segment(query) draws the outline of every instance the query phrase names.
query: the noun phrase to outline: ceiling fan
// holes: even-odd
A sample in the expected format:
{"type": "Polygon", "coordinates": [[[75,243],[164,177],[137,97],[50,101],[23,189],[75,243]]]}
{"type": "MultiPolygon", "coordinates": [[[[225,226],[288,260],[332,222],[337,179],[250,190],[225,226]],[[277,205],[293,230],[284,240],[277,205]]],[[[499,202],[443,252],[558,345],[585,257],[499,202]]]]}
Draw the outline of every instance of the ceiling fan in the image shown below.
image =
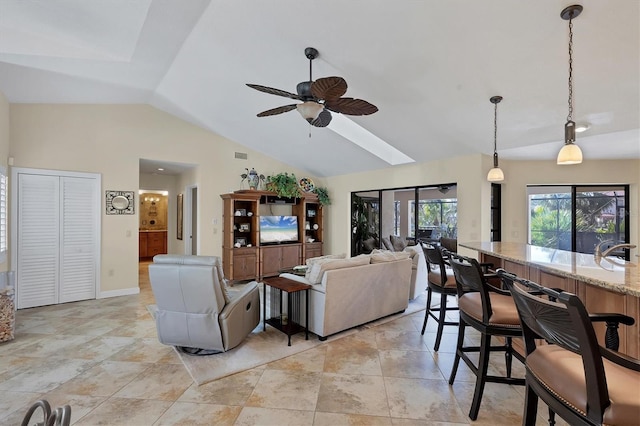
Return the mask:
{"type": "Polygon", "coordinates": [[[332,117],[330,111],[350,115],[369,115],[378,111],[377,107],[364,100],[341,96],[346,93],[348,83],[341,77],[330,77],[320,78],[313,82],[312,77],[312,60],[318,57],[318,51],[312,47],[307,47],[304,54],[309,60],[309,81],[299,82],[296,88],[297,94],[274,88],[253,84],[247,84],[250,88],[267,93],[301,101],[301,103],[286,105],[261,112],[256,116],[263,117],[284,113],[296,109],[312,125],[318,127],[326,127],[331,121],[332,117]]]}

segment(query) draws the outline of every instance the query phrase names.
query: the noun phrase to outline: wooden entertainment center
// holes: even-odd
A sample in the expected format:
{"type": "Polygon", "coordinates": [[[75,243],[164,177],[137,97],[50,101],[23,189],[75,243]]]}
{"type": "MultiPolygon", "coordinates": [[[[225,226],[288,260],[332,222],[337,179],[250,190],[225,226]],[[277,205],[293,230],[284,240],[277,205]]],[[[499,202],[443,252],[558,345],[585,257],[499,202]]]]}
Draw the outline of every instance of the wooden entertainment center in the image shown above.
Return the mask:
{"type": "Polygon", "coordinates": [[[223,202],[223,266],[226,277],[231,281],[260,280],[265,277],[278,276],[281,270],[305,263],[306,259],[323,255],[323,209],[315,193],[303,193],[300,198],[290,199],[281,199],[274,192],[255,190],[241,190],[221,195],[223,202]],[[260,215],[273,208],[280,210],[276,215],[288,215],[297,217],[298,241],[284,242],[277,244],[260,244],[260,215]]]}

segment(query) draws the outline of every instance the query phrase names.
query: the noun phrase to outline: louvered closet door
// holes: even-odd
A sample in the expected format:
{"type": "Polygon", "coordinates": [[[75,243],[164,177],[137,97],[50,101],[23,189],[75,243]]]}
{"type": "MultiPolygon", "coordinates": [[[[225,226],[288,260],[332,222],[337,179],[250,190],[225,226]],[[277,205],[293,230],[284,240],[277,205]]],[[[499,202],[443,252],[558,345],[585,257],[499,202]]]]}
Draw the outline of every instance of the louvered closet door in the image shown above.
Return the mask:
{"type": "Polygon", "coordinates": [[[17,177],[18,185],[18,196],[17,223],[18,235],[17,244],[18,248],[16,269],[17,273],[17,305],[19,309],[96,298],[97,271],[99,248],[98,238],[99,222],[99,181],[95,178],[41,174],[19,173],[17,177]]]}
{"type": "Polygon", "coordinates": [[[91,299],[95,298],[96,269],[95,234],[95,221],[97,205],[94,201],[96,188],[95,179],[68,177],[61,177],[61,248],[59,292],[59,303],[91,299]]]}
{"type": "Polygon", "coordinates": [[[59,177],[55,176],[20,174],[18,180],[19,191],[18,198],[18,256],[17,275],[18,279],[17,292],[17,304],[19,309],[58,303],[59,255],[60,190],[59,177]]]}

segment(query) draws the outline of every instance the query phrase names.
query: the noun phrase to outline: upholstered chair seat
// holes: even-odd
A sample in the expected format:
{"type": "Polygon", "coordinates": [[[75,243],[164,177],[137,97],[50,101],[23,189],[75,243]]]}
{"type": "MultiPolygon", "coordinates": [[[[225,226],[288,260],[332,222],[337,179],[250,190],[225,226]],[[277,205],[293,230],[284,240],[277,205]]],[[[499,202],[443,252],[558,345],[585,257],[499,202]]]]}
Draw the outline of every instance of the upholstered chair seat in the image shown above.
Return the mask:
{"type": "MultiPolygon", "coordinates": [[[[501,326],[508,327],[512,326],[518,328],[520,327],[520,321],[516,307],[511,296],[494,293],[489,293],[492,311],[487,324],[493,326],[501,326]]],[[[467,293],[461,296],[458,301],[459,308],[463,310],[468,315],[479,321],[483,321],[483,308],[481,295],[477,292],[467,293]]]]}
{"type": "MultiPolygon", "coordinates": [[[[582,356],[555,345],[545,345],[539,347],[527,357],[526,363],[529,370],[546,388],[587,416],[587,391],[582,356]]],[[[603,360],[609,396],[611,404],[604,410],[603,423],[610,425],[628,425],[637,424],[640,420],[640,401],[638,393],[640,389],[640,372],[625,368],[606,359],[603,360]]]]}

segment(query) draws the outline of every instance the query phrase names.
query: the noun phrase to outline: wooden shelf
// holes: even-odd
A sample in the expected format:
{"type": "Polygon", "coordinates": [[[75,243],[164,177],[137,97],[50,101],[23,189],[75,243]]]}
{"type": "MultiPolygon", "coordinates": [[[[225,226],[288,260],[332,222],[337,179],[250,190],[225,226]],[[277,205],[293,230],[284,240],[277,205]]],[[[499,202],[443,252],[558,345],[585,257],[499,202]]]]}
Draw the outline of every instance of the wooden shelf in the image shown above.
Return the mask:
{"type": "Polygon", "coordinates": [[[305,263],[306,259],[323,255],[324,226],[322,206],[319,202],[316,194],[306,192],[291,205],[291,214],[297,217],[299,241],[294,243],[275,245],[260,245],[259,235],[260,205],[269,196],[276,196],[274,192],[255,190],[242,190],[220,195],[223,200],[223,266],[226,278],[235,281],[255,279],[256,280],[279,274],[281,270],[305,263]],[[239,243],[240,247],[235,246],[239,243]]]}

